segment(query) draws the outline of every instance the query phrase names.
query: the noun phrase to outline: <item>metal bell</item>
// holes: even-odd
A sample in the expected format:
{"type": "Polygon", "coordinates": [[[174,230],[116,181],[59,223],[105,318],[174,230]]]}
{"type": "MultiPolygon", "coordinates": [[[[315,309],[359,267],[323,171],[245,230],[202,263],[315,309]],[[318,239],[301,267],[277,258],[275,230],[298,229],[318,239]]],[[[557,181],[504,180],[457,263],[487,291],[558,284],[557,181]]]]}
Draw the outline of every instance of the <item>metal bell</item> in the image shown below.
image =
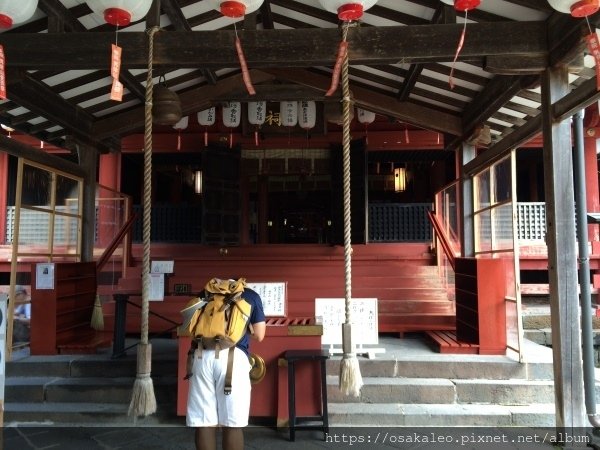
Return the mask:
{"type": "Polygon", "coordinates": [[[164,85],[160,84],[155,87],[153,93],[153,104],[152,111],[153,123],[160,125],[174,125],[181,119],[182,115],[181,102],[179,96],[164,85]]]}

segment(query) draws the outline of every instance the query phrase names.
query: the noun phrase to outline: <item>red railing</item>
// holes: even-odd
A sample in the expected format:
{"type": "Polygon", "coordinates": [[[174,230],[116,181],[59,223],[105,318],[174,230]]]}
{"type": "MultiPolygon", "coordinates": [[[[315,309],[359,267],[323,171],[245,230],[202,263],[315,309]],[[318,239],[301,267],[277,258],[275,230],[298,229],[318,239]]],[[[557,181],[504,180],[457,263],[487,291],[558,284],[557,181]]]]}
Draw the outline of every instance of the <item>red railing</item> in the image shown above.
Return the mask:
{"type": "Polygon", "coordinates": [[[456,256],[452,248],[449,237],[447,236],[444,228],[437,217],[434,212],[428,211],[428,217],[431,222],[435,232],[437,240],[438,240],[452,268],[455,269],[455,262],[456,256]]]}

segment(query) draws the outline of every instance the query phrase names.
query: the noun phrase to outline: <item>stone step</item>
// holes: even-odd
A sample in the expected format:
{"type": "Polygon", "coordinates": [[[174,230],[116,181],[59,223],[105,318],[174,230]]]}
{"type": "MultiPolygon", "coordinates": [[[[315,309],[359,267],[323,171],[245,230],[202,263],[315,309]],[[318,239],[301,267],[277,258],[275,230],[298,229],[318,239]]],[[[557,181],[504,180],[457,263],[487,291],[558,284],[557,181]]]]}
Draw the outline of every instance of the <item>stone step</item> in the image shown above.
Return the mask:
{"type": "Polygon", "coordinates": [[[338,389],[338,376],[328,376],[328,403],[374,403],[385,404],[389,403],[406,404],[460,404],[464,403],[508,405],[518,405],[554,402],[554,388],[552,380],[464,380],[433,378],[363,378],[363,386],[359,397],[346,396],[338,389]]]}
{"type": "MultiPolygon", "coordinates": [[[[457,355],[450,360],[447,355],[440,355],[422,356],[417,359],[411,359],[410,355],[393,359],[384,354],[380,359],[369,360],[360,358],[359,363],[362,377],[423,378],[470,379],[508,380],[512,379],[531,380],[553,380],[553,367],[551,362],[539,362],[519,363],[511,359],[501,356],[457,355]]],[[[327,373],[333,375],[339,374],[340,358],[327,360],[327,373]]]]}
{"type": "Polygon", "coordinates": [[[29,425],[42,425],[46,426],[57,425],[65,426],[71,424],[78,426],[85,425],[93,426],[114,424],[120,426],[168,425],[182,425],[182,418],[177,416],[175,404],[163,405],[158,405],[156,413],[146,417],[135,418],[128,416],[129,403],[125,404],[103,403],[61,402],[26,403],[6,403],[4,413],[4,426],[29,425]]]}
{"type": "MultiPolygon", "coordinates": [[[[6,362],[6,377],[96,377],[100,374],[109,371],[111,377],[134,377],[136,373],[136,358],[134,353],[121,358],[113,359],[107,362],[107,355],[68,355],[34,356],[6,362]]],[[[152,357],[152,376],[170,376],[177,372],[177,353],[166,358],[158,355],[152,357]]]]}
{"type": "MultiPolygon", "coordinates": [[[[6,380],[5,391],[5,399],[6,403],[15,402],[49,402],[53,403],[66,402],[75,402],[88,403],[92,402],[105,403],[117,403],[128,404],[131,398],[135,378],[113,377],[57,378],[35,377],[11,377],[6,380]]],[[[170,404],[176,396],[177,388],[177,382],[176,377],[153,377],[153,386],[157,404],[170,404]]]]}
{"type": "Polygon", "coordinates": [[[546,426],[550,427],[555,426],[555,408],[553,403],[528,405],[504,405],[442,404],[355,403],[331,403],[328,408],[330,426],[372,426],[392,426],[396,427],[409,426],[490,426],[494,427],[511,426],[534,426],[539,427],[546,426]]]}

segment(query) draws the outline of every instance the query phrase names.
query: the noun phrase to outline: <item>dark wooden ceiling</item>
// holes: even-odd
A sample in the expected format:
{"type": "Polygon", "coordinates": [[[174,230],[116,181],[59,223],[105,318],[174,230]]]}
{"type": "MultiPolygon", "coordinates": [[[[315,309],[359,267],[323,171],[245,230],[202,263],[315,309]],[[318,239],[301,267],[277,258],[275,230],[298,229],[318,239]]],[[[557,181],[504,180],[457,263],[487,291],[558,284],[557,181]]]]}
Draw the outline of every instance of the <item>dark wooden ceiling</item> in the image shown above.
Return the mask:
{"type": "MultiPolygon", "coordinates": [[[[240,37],[257,94],[252,99],[269,100],[322,99],[329,85],[341,35],[337,16],[324,10],[317,0],[265,0],[260,10],[235,23],[211,8],[207,0],[156,0],[146,19],[117,31],[94,14],[83,0],[39,0],[38,10],[32,20],[0,34],[6,57],[8,99],[0,104],[0,123],[60,147],[70,148],[74,141],[95,147],[101,152],[120,150],[120,137],[142,132],[147,58],[147,27],[159,23],[161,28],[154,41],[154,82],[164,75],[169,87],[180,94],[184,115],[195,117],[195,113],[226,100],[250,100],[243,83],[234,43],[235,32],[240,37]],[[123,102],[110,101],[110,45],[116,38],[123,49],[121,80],[125,87],[123,102]]],[[[455,65],[453,61],[466,15],[438,0],[382,0],[365,12],[360,24],[349,29],[350,84],[356,105],[399,122],[443,133],[448,148],[471,136],[476,127],[487,125],[491,130],[492,146],[507,148],[520,144],[541,130],[539,74],[552,64],[569,64],[572,68],[572,92],[555,107],[555,114],[565,117],[597,100],[593,59],[587,52],[583,37],[588,31],[587,22],[553,11],[545,0],[483,0],[480,8],[468,12],[465,42],[455,65]],[[453,89],[448,81],[453,66],[453,89]]],[[[594,28],[599,18],[595,14],[589,21],[594,28]]]]}

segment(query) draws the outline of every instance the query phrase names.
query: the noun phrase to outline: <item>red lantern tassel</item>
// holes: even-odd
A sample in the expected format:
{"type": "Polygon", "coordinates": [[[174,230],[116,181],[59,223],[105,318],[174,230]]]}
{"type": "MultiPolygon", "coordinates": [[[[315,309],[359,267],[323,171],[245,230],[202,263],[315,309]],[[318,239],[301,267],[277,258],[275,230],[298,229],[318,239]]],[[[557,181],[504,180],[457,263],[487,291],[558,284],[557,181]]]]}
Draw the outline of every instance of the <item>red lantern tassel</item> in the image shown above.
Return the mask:
{"type": "Polygon", "coordinates": [[[460,52],[461,51],[464,44],[465,36],[466,32],[467,16],[467,11],[465,11],[465,20],[455,55],[453,61],[449,77],[449,84],[451,89],[454,89],[453,74],[455,67],[456,62],[460,52]]]}
{"type": "Polygon", "coordinates": [[[591,32],[586,38],[588,49],[590,53],[594,58],[595,61],[596,79],[597,90],[600,90],[600,43],[597,35],[595,32],[591,32]]]}
{"type": "Polygon", "coordinates": [[[233,146],[233,134],[231,130],[230,133],[230,140],[229,138],[230,143],[229,148],[231,149],[233,146]]]}
{"type": "Polygon", "coordinates": [[[259,144],[259,135],[257,130],[256,129],[254,133],[255,141],[255,146],[258,146],[259,144]]]}
{"type": "Polygon", "coordinates": [[[249,94],[255,96],[256,92],[253,86],[249,72],[244,54],[242,48],[240,39],[237,36],[235,40],[235,45],[242,72],[243,80],[249,94]]]}
{"type": "Polygon", "coordinates": [[[408,130],[407,126],[406,128],[405,126],[405,140],[407,144],[410,143],[409,135],[408,130]]]}
{"type": "Polygon", "coordinates": [[[207,147],[208,145],[208,133],[207,129],[205,129],[204,136],[204,146],[207,147]]]}
{"type": "Polygon", "coordinates": [[[177,146],[177,150],[180,151],[181,149],[181,132],[178,133],[177,146]]]}
{"type": "Polygon", "coordinates": [[[7,98],[6,80],[5,71],[5,56],[4,49],[2,45],[0,45],[0,99],[3,100],[7,98]]]}

